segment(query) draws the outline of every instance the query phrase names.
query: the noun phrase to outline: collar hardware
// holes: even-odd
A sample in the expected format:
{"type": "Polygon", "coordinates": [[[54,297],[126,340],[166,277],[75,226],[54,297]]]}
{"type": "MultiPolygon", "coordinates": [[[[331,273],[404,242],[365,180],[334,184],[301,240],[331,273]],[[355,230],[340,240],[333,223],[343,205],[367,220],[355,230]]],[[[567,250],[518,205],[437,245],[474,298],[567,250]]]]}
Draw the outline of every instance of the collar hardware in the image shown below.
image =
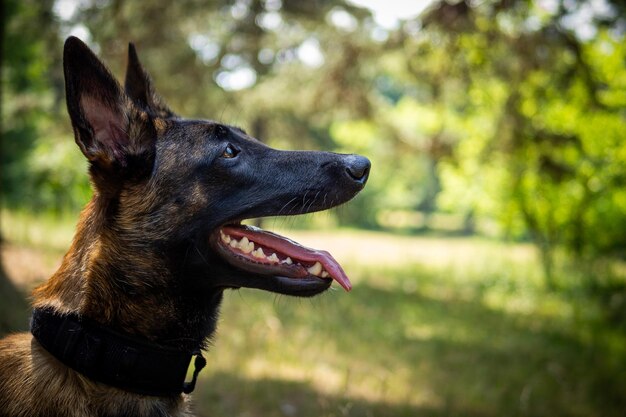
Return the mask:
{"type": "Polygon", "coordinates": [[[199,372],[206,366],[206,359],[202,356],[201,351],[197,350],[199,351],[194,352],[195,357],[194,364],[194,369],[191,382],[185,382],[183,388],[183,392],[187,394],[191,393],[195,388],[195,386],[199,372]]]}

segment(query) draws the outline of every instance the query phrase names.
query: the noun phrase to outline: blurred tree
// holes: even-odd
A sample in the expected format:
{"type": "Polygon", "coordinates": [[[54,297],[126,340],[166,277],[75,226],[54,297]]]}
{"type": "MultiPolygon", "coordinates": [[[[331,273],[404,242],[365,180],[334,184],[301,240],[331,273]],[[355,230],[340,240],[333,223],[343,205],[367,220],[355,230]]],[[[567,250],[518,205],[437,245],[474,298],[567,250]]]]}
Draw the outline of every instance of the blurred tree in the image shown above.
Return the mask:
{"type": "Polygon", "coordinates": [[[89,191],[88,181],[84,175],[85,163],[76,153],[69,134],[71,130],[65,117],[64,92],[61,57],[62,41],[59,37],[59,26],[53,11],[55,2],[51,0],[39,1],[16,1],[10,0],[5,3],[3,29],[5,34],[2,44],[3,55],[2,66],[2,106],[1,159],[3,204],[35,211],[59,211],[76,208],[84,204],[89,191]]]}
{"type": "MultiPolygon", "coordinates": [[[[465,97],[460,103],[452,98],[445,99],[445,108],[458,108],[475,128],[456,148],[449,170],[467,178],[462,183],[475,190],[469,183],[484,178],[486,188],[472,196],[466,210],[485,210],[509,224],[508,229],[513,232],[517,216],[541,253],[548,287],[555,287],[553,280],[554,250],[560,246],[565,247],[576,259],[586,261],[598,255],[614,253],[626,247],[622,231],[626,223],[623,188],[626,172],[623,133],[626,129],[624,92],[626,72],[624,49],[623,16],[616,12],[624,6],[599,2],[603,6],[589,6],[587,2],[556,2],[553,9],[531,1],[486,2],[474,8],[471,2],[439,3],[422,18],[427,39],[419,48],[425,54],[434,44],[445,49],[444,55],[456,57],[444,73],[445,82],[460,88],[465,97]],[[490,194],[487,200],[500,203],[485,207],[481,200],[490,194]]],[[[454,187],[449,187],[446,199],[454,207],[454,187]]],[[[432,61],[434,52],[425,61],[432,61]]]]}

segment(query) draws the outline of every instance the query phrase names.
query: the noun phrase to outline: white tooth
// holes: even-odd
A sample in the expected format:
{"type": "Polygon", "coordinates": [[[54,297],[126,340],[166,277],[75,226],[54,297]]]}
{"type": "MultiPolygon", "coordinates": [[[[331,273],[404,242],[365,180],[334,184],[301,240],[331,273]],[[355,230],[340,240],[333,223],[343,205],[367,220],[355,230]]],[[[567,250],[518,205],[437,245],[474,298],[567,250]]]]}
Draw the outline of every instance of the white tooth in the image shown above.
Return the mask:
{"type": "Polygon", "coordinates": [[[223,231],[220,231],[221,236],[221,240],[225,243],[227,244],[231,241],[231,237],[230,236],[223,233],[223,231]]]}
{"type": "Polygon", "coordinates": [[[287,257],[286,259],[281,262],[287,264],[291,265],[293,262],[290,257],[287,257]]]}
{"type": "Polygon", "coordinates": [[[229,243],[230,246],[234,248],[237,248],[238,247],[238,243],[239,243],[236,239],[232,239],[229,243]]]}
{"type": "Polygon", "coordinates": [[[243,250],[244,249],[248,247],[248,245],[249,241],[247,237],[244,236],[241,240],[238,245],[238,248],[243,250]]]}
{"type": "Polygon", "coordinates": [[[256,258],[266,258],[266,257],[262,249],[262,248],[259,247],[256,251],[252,252],[252,255],[256,258]]]}
{"type": "Polygon", "coordinates": [[[328,272],[324,270],[324,272],[323,270],[320,276],[323,278],[327,278],[329,275],[329,273],[328,272]]]}
{"type": "Polygon", "coordinates": [[[316,262],[313,266],[307,269],[308,272],[313,275],[317,275],[316,276],[320,274],[322,270],[322,264],[321,266],[320,262],[316,262]]]}
{"type": "Polygon", "coordinates": [[[277,253],[272,253],[272,255],[267,258],[268,260],[272,262],[279,263],[280,261],[276,254],[277,253]]]}
{"type": "Polygon", "coordinates": [[[254,243],[250,241],[247,245],[241,245],[241,248],[240,248],[244,253],[248,254],[254,251],[254,243]]]}
{"type": "Polygon", "coordinates": [[[251,240],[246,247],[240,249],[245,253],[252,253],[250,252],[254,251],[254,244],[251,240]]]}

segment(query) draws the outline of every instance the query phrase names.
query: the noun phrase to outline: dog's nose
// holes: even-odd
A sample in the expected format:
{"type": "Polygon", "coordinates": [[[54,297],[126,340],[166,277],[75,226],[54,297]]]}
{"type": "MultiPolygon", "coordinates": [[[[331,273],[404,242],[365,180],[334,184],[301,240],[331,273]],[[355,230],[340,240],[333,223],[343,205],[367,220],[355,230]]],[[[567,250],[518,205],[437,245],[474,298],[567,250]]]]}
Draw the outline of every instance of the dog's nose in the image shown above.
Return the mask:
{"type": "Polygon", "coordinates": [[[357,182],[364,185],[367,180],[371,165],[370,161],[366,158],[358,155],[349,155],[346,159],[346,172],[350,178],[357,182]]]}

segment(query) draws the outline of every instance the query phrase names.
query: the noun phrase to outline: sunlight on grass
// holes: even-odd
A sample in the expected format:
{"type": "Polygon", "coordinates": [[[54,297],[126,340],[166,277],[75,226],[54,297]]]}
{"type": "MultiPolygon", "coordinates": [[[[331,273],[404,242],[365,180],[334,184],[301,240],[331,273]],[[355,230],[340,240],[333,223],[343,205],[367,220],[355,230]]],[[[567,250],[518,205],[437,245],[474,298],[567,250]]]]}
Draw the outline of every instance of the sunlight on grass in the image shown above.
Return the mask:
{"type": "Polygon", "coordinates": [[[18,243],[24,245],[42,248],[66,251],[69,247],[74,233],[74,228],[77,222],[77,214],[57,215],[46,213],[42,213],[36,217],[33,213],[12,211],[2,209],[0,212],[0,223],[2,230],[3,237],[10,242],[18,243]]]}

